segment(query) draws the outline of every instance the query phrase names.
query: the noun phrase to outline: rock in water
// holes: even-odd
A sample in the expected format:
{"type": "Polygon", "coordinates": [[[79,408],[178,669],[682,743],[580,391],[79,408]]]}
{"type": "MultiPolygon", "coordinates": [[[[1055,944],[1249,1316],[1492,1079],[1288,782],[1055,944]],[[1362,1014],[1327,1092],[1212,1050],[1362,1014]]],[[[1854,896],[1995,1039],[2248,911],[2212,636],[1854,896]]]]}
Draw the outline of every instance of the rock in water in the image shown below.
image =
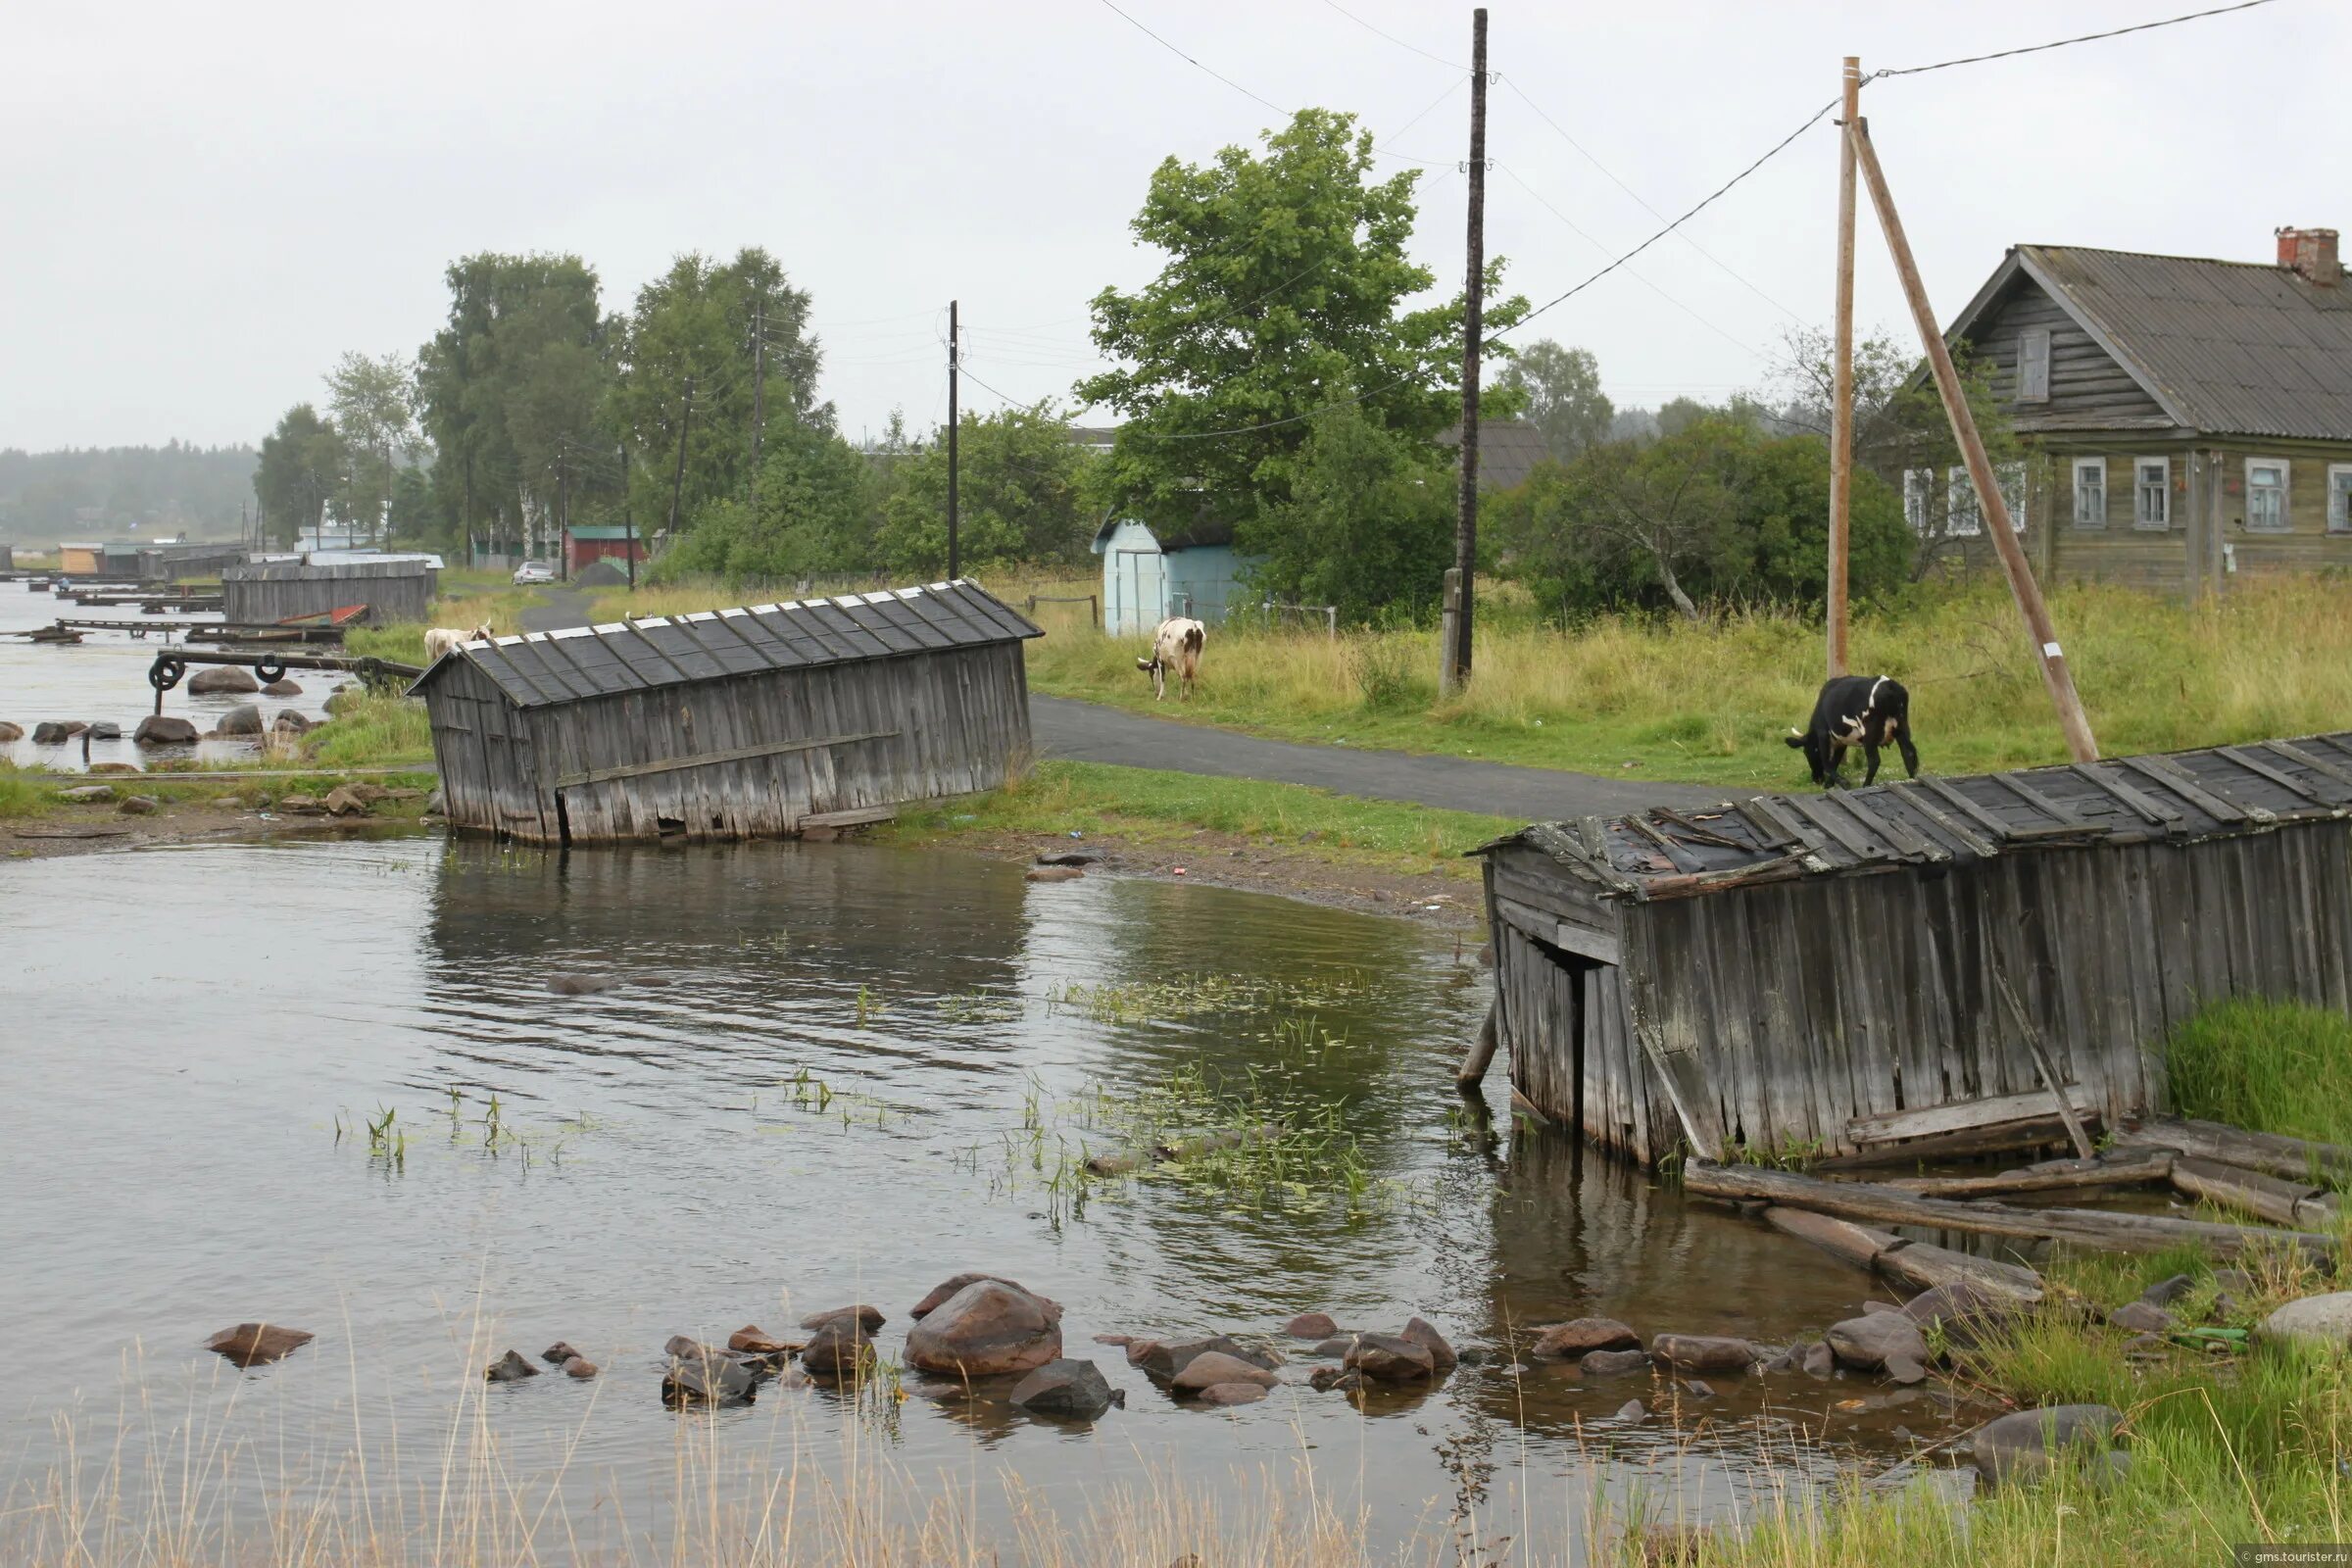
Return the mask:
{"type": "Polygon", "coordinates": [[[224,737],[260,736],[265,730],[260,709],[253,704],[240,704],[221,713],[216,725],[216,732],[224,737]]]}
{"type": "Polygon", "coordinates": [[[486,1380],[493,1383],[515,1382],[539,1376],[539,1369],[517,1351],[510,1349],[500,1359],[487,1366],[485,1374],[486,1380]]]}
{"type": "Polygon", "coordinates": [[[1340,1366],[1324,1366],[1315,1369],[1309,1376],[1309,1385],[1319,1393],[1336,1389],[1344,1392],[1351,1392],[1362,1387],[1364,1376],[1359,1372],[1340,1366]]]}
{"type": "Polygon", "coordinates": [[[1081,879],[1085,873],[1075,866],[1034,866],[1024,872],[1024,880],[1033,883],[1066,882],[1081,879]]]}
{"type": "Polygon", "coordinates": [[[861,1317],[845,1313],[822,1320],[801,1352],[801,1365],[810,1376],[835,1379],[857,1376],[873,1363],[873,1351],[861,1317]]]}
{"type": "Polygon", "coordinates": [[[193,744],[200,736],[193,722],[183,717],[157,714],[141,718],[131,737],[136,744],[150,746],[193,744]]]}
{"type": "Polygon", "coordinates": [[[854,1317],[864,1332],[870,1334],[880,1329],[886,1321],[885,1315],[878,1309],[870,1305],[860,1303],[810,1314],[800,1321],[799,1328],[811,1331],[821,1329],[837,1318],[854,1317]]]}
{"type": "Polygon", "coordinates": [[[24,732],[21,726],[12,722],[0,721],[0,743],[14,742],[24,738],[24,732]]]}
{"type": "Polygon", "coordinates": [[[542,1351],[542,1359],[552,1364],[560,1366],[572,1359],[579,1356],[580,1352],[564,1341],[559,1341],[542,1351]]]}
{"type": "Polygon", "coordinates": [[[780,1365],[785,1359],[805,1348],[805,1342],[794,1342],[777,1339],[766,1334],[756,1325],[747,1325],[730,1336],[726,1347],[730,1350],[760,1357],[780,1365]]]}
{"type": "Polygon", "coordinates": [[[1587,1352],[1579,1361],[1580,1369],[1588,1376],[1618,1375],[1647,1369],[1650,1363],[1648,1353],[1638,1348],[1623,1349],[1599,1349],[1587,1352]]]}
{"type": "Polygon", "coordinates": [[[1434,1356],[1426,1346],[1401,1337],[1380,1334],[1360,1335],[1344,1363],[1370,1379],[1387,1383],[1403,1383],[1427,1379],[1435,1375],[1434,1356]]]}
{"type": "Polygon", "coordinates": [[[291,698],[303,695],[303,688],[295,681],[284,677],[261,686],[261,694],[276,698],[291,698]]]}
{"type": "Polygon", "coordinates": [[[190,695],[257,693],[260,689],[259,682],[245,669],[232,665],[220,665],[200,670],[188,679],[186,689],[190,695]]]}
{"type": "Polygon", "coordinates": [[[599,994],[612,989],[614,983],[606,977],[590,975],[559,975],[546,982],[546,990],[552,994],[562,996],[575,996],[599,994]]]}
{"type": "Polygon", "coordinates": [[[1918,1324],[1902,1312],[1870,1313],[1830,1326],[1824,1337],[1838,1361],[1849,1368],[1872,1371],[1882,1370],[1891,1358],[1898,1357],[1922,1364],[1929,1359],[1925,1339],[1918,1324]]]}
{"type": "Polygon", "coordinates": [[[1229,1336],[1217,1335],[1189,1341],[1167,1342],[1147,1339],[1132,1342],[1128,1347],[1128,1361],[1158,1381],[1172,1382],[1197,1355],[1212,1352],[1222,1353],[1271,1372],[1282,1364],[1281,1359],[1265,1348],[1247,1346],[1229,1336]]]}
{"type": "Polygon", "coordinates": [[[672,1405],[697,1404],[718,1406],[753,1402],[756,1393],[756,1381],[750,1370],[735,1360],[701,1354],[673,1359],[662,1382],[662,1398],[672,1405]]]}
{"type": "Polygon", "coordinates": [[[959,1377],[977,1377],[1028,1372],[1061,1357],[1060,1306],[998,1279],[981,1279],[964,1286],[924,1315],[906,1337],[906,1361],[923,1370],[959,1377]]]}
{"type": "Polygon", "coordinates": [[[1651,1358],[1662,1366],[1689,1372],[1724,1372],[1744,1371],[1758,1359],[1754,1345],[1738,1338],[1665,1334],[1653,1337],[1650,1348],[1651,1358]]]}
{"type": "Polygon", "coordinates": [[[1196,1394],[1221,1384],[1251,1383],[1271,1387],[1280,1381],[1274,1373],[1252,1363],[1220,1351],[1209,1350],[1193,1357],[1171,1380],[1171,1386],[1181,1392],[1196,1394]]]}
{"type": "Polygon", "coordinates": [[[1338,1334],[1337,1322],[1328,1314],[1318,1311],[1299,1314],[1286,1323],[1284,1332],[1292,1338],[1318,1341],[1326,1340],[1338,1334]]]}
{"type": "Polygon", "coordinates": [[[599,1375],[600,1369],[593,1363],[582,1356],[575,1355],[562,1363],[562,1371],[570,1378],[581,1380],[592,1379],[599,1375]]]}
{"type": "Polygon", "coordinates": [[[113,721],[100,720],[90,722],[83,731],[87,738],[93,741],[108,741],[122,739],[122,732],[119,724],[113,721]]]}
{"type": "Polygon", "coordinates": [[[1435,1327],[1419,1316],[1413,1316],[1408,1321],[1398,1337],[1423,1347],[1430,1353],[1434,1372],[1441,1375],[1452,1369],[1460,1359],[1450,1345],[1435,1327]]]}
{"type": "Polygon", "coordinates": [[[934,1287],[909,1309],[909,1318],[919,1321],[967,1286],[985,1280],[992,1280],[1017,1291],[1025,1290],[1018,1282],[1000,1276],[979,1272],[956,1273],[934,1287]]]}
{"type": "Polygon", "coordinates": [[[35,723],[31,738],[37,744],[63,744],[87,727],[83,724],[59,721],[44,721],[35,723]]]}
{"type": "Polygon", "coordinates": [[[1037,1413],[1073,1419],[1091,1420],[1104,1413],[1114,1401],[1114,1394],[1099,1367],[1091,1360],[1065,1358],[1053,1361],[1028,1373],[1014,1386],[1009,1396],[1012,1403],[1037,1413]]]}
{"type": "Polygon", "coordinates": [[[1603,1317],[1583,1317],[1542,1329],[1530,1352],[1541,1359],[1578,1359],[1596,1351],[1610,1352],[1639,1350],[1642,1342],[1638,1334],[1623,1322],[1603,1317]]]}
{"type": "Polygon", "coordinates": [[[220,1331],[206,1342],[206,1348],[244,1367],[274,1362],[316,1338],[312,1333],[273,1324],[248,1322],[220,1331]]]}
{"type": "Polygon", "coordinates": [[[2047,1474],[2062,1453],[2073,1450],[2091,1455],[2107,1449],[2122,1416],[2113,1406],[2078,1403],[2018,1411],[1986,1423],[1975,1435],[1972,1457],[1984,1479],[1997,1483],[2035,1480],[2047,1474]]]}
{"type": "Polygon", "coordinates": [[[1234,1406],[1261,1401],[1267,1396],[1267,1388],[1258,1384],[1238,1382],[1214,1385],[1200,1392],[1197,1396],[1200,1403],[1215,1406],[1234,1406]]]}
{"type": "Polygon", "coordinates": [[[1636,1399],[1628,1401],[1615,1412],[1616,1418],[1626,1422],[1637,1423],[1646,1419],[1648,1412],[1641,1400],[1636,1399]]]}
{"type": "Polygon", "coordinates": [[[1939,1323],[1949,1344],[1962,1348],[1973,1348],[2030,1309],[2029,1303],[1965,1281],[1957,1281],[1927,1290],[1904,1304],[1903,1314],[1921,1325],[1939,1323]]]}

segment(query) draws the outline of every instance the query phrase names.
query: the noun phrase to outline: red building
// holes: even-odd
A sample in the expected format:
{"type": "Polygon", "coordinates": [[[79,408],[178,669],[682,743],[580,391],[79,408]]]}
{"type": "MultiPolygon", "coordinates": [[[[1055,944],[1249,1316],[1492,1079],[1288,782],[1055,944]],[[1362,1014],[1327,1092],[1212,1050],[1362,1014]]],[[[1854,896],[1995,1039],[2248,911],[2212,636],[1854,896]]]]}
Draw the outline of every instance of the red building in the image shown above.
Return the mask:
{"type": "Polygon", "coordinates": [[[599,560],[610,559],[625,564],[633,558],[641,564],[646,558],[645,539],[625,525],[574,525],[564,532],[567,575],[599,560]]]}

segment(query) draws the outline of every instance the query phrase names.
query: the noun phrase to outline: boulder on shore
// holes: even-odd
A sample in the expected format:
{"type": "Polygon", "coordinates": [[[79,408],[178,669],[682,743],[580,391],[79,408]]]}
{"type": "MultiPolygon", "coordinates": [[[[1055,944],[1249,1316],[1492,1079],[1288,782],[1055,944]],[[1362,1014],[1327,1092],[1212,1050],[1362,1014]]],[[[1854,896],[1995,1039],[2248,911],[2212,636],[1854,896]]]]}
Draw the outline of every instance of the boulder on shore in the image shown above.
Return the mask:
{"type": "Polygon", "coordinates": [[[274,717],[271,724],[272,731],[284,734],[301,735],[316,727],[312,721],[294,709],[281,710],[274,717]]]}
{"type": "Polygon", "coordinates": [[[1940,1324],[1948,1344],[1963,1348],[1974,1348],[2009,1321],[2029,1310],[2029,1302],[1968,1281],[1955,1281],[1927,1290],[1909,1300],[1902,1309],[1904,1314],[1920,1325],[1940,1324]]]}
{"type": "Polygon", "coordinates": [[[1028,1372],[1061,1357],[1060,1307],[1055,1303],[993,1277],[967,1284],[927,1312],[907,1336],[906,1354],[909,1364],[926,1371],[966,1378],[1028,1372]]]}
{"type": "Polygon", "coordinates": [[[186,690],[192,695],[258,693],[261,684],[244,668],[233,665],[219,665],[200,670],[187,680],[186,690]]]}
{"type": "Polygon", "coordinates": [[[154,797],[133,795],[123,798],[119,804],[117,808],[120,813],[137,815],[152,814],[160,808],[160,801],[154,797]]]}
{"type": "Polygon", "coordinates": [[[316,1338],[312,1333],[273,1324],[247,1322],[219,1332],[206,1342],[205,1348],[243,1367],[274,1362],[316,1338]]]}
{"type": "Polygon", "coordinates": [[[2115,1408],[2098,1404],[2070,1404],[2016,1411],[1988,1422],[1975,1434],[1973,1448],[1974,1463],[1986,1480],[1996,1483],[2035,1480],[2045,1476],[2067,1451],[2095,1454],[2110,1448],[2113,1432],[2123,1418],[2115,1408]]]}
{"type": "Polygon", "coordinates": [[[1741,1338],[1663,1334],[1652,1338],[1650,1348],[1652,1359],[1659,1365],[1685,1372],[1723,1372],[1745,1371],[1759,1358],[1754,1346],[1741,1338]]]}
{"type": "Polygon", "coordinates": [[[54,793],[59,801],[74,804],[90,804],[110,801],[116,798],[113,787],[105,784],[93,784],[61,789],[54,793]]]}
{"type": "Polygon", "coordinates": [[[2254,1337],[2267,1343],[2297,1346],[2317,1349],[2340,1350],[2352,1346],[2352,1292],[2335,1292],[2305,1297],[2286,1302],[2270,1313],[2256,1328],[2254,1337]]]}
{"type": "Polygon", "coordinates": [[[1015,1385],[1009,1396],[1011,1402],[1035,1413],[1072,1419],[1091,1420],[1104,1413],[1118,1398],[1097,1364],[1090,1360],[1061,1357],[1030,1372],[1015,1385]]]}
{"type": "Polygon", "coordinates": [[[132,739],[137,744],[145,746],[191,744],[199,739],[199,731],[189,719],[174,715],[151,714],[141,719],[133,733],[132,739]]]}
{"type": "Polygon", "coordinates": [[[1579,1359],[1592,1352],[1638,1351],[1642,1344],[1639,1334],[1620,1321],[1603,1317],[1583,1317],[1542,1328],[1529,1353],[1540,1359],[1579,1359]]]}

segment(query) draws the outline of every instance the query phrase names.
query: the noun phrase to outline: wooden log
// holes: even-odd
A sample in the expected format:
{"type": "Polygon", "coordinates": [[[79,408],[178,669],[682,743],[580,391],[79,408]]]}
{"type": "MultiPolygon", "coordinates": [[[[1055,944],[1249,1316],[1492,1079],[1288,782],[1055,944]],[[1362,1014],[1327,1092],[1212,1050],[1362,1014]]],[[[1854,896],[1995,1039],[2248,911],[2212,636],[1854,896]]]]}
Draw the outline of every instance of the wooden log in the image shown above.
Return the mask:
{"type": "Polygon", "coordinates": [[[1993,976],[2000,998],[2024,1039],[2079,1157],[2088,1159],[2094,1157],[2093,1146],[2069,1102],[2069,1093],[2050,1056],[2040,1031],[2027,1012],[2004,973],[1996,967],[1993,976]]]}
{"type": "Polygon", "coordinates": [[[1776,1204],[1765,1209],[1760,1217],[1776,1230],[1815,1245],[1842,1260],[1865,1269],[1873,1267],[1879,1255],[1899,1243],[1897,1236],[1817,1211],[1776,1204]]]}
{"type": "Polygon", "coordinates": [[[1919,1195],[1954,1199],[1998,1196],[2002,1194],[2153,1184],[2166,1181],[2175,1158],[2170,1152],[2153,1150],[2116,1156],[2051,1162],[2047,1165],[1979,1176],[1887,1178],[1883,1185],[1919,1195]]]}
{"type": "Polygon", "coordinates": [[[1497,1048],[1496,1004],[1492,1002],[1477,1036],[1469,1049],[1457,1072],[1457,1087],[1464,1090],[1473,1089],[1482,1083],[1497,1048]]]}
{"type": "Polygon", "coordinates": [[[2025,1302],[2039,1301],[2044,1290],[2037,1272],[2019,1263],[1984,1257],[1927,1243],[1900,1241],[1878,1256],[1873,1266],[1881,1275],[1918,1291],[1964,1283],[2025,1302]]]}
{"type": "Polygon", "coordinates": [[[2178,1155],[2171,1161],[2171,1184],[2184,1196],[2205,1200],[2272,1222],[2286,1225],[2333,1225],[2340,1211],[2336,1196],[2328,1190],[2190,1155],[2178,1155]]]}
{"type": "Polygon", "coordinates": [[[2323,1256],[2333,1254],[2334,1239],[2322,1235],[2185,1220],[2172,1217],[2063,1208],[2037,1209],[1930,1198],[1876,1184],[1830,1182],[1789,1172],[1692,1160],[1683,1173],[1686,1190],[1705,1197],[1750,1199],[1883,1223],[2025,1238],[2105,1250],[2152,1251],[2191,1242],[2209,1247],[2217,1255],[2233,1256],[2252,1245],[2294,1246],[2323,1256]]]}
{"type": "MultiPolygon", "coordinates": [[[[2004,1124],[2048,1116],[2052,1095],[2038,1090],[1854,1118],[1846,1128],[1849,1143],[1870,1144],[1947,1133],[1987,1129],[2004,1124]]],[[[2064,1090],[2078,1113],[2094,1113],[2100,1108],[2097,1095],[2080,1084],[2068,1084],[2064,1090]]]]}
{"type": "Polygon", "coordinates": [[[2352,1176],[2352,1148],[2278,1135],[2250,1132],[2223,1124],[2191,1119],[2170,1118],[2149,1121],[2123,1143],[2124,1147],[2172,1149],[2179,1152],[2291,1179],[2307,1177],[2319,1173],[2352,1176]]]}
{"type": "Polygon", "coordinates": [[[1982,1128],[1931,1136],[1900,1144],[1870,1147],[1848,1154],[1830,1156],[1815,1162],[1813,1168],[1823,1170],[1856,1169],[2034,1150],[2066,1143],[2065,1129],[2053,1113],[1982,1128]]]}

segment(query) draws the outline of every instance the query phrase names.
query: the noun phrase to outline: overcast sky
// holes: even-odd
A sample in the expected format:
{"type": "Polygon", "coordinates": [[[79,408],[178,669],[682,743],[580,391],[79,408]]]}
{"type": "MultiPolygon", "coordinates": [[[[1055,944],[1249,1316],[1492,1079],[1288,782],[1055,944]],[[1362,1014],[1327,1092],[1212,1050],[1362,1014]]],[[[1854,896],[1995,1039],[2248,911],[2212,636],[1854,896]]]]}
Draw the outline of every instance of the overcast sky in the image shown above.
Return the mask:
{"type": "MultiPolygon", "coordinates": [[[[257,440],[343,350],[413,353],[444,317],[443,267],[472,250],[578,252],[599,270],[612,309],[679,252],[765,244],[813,297],[831,397],[852,438],[903,408],[918,428],[944,414],[943,304],[960,298],[975,408],[1063,393],[1091,362],[1084,302],[1105,283],[1135,285],[1157,268],[1127,230],[1153,166],[1253,139],[1275,114],[1156,43],[1102,0],[827,4],[185,5],[24,6],[10,17],[11,89],[0,101],[8,242],[0,251],[0,447],[257,440]]],[[[1864,105],[1938,312],[1947,321],[2015,241],[2040,241],[2269,261],[2278,224],[2341,224],[2352,191],[2338,112],[2352,9],[2336,0],[2280,0],[2256,10],[2104,42],[1872,84],[1864,105]]],[[[1547,300],[1725,180],[1835,94],[1839,56],[1900,68],[2166,17],[2198,0],[2043,0],[2012,4],[1503,3],[1492,6],[1489,240],[1515,289],[1547,300]]],[[[1783,330],[1829,318],[1837,155],[1825,122],[1689,226],[1528,329],[1593,349],[1620,404],[1723,395],[1765,382],[1783,330]]],[[[1264,100],[1352,110],[1424,174],[1417,251],[1450,292],[1460,285],[1470,8],[1391,0],[1117,0],[1126,15],[1264,100]]],[[[1865,203],[1859,291],[1862,324],[1901,325],[1899,295],[1865,203]]]]}

